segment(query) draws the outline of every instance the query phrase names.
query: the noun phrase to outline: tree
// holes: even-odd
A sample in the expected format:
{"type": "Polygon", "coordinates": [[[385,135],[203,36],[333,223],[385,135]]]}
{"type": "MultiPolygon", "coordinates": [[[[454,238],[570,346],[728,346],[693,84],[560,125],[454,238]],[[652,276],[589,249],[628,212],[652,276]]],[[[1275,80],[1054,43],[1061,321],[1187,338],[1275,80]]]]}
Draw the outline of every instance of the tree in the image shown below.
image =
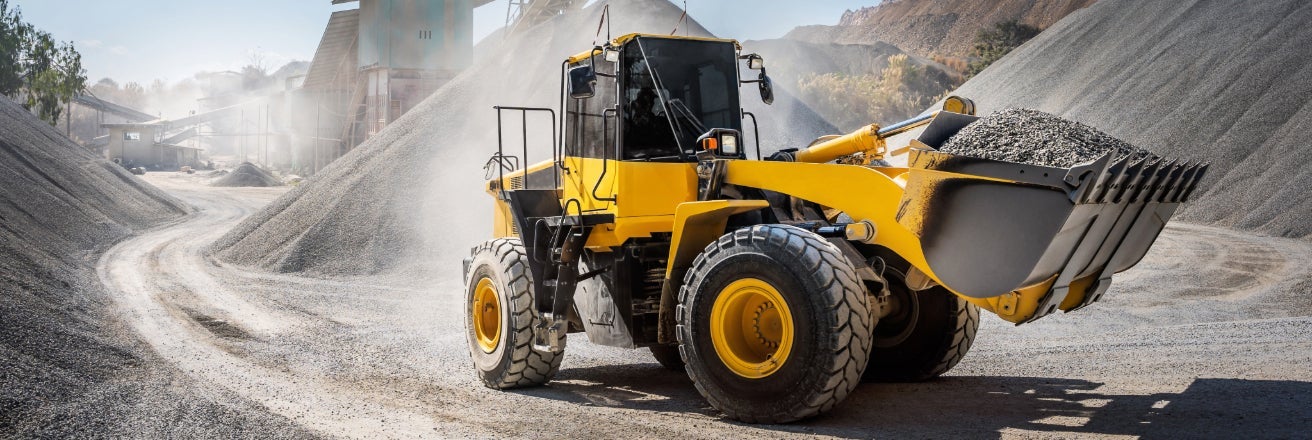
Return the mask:
{"type": "Polygon", "coordinates": [[[121,104],[133,108],[140,108],[145,102],[146,92],[145,88],[136,82],[128,82],[123,87],[119,97],[121,104]]]}
{"type": "Polygon", "coordinates": [[[0,93],[18,101],[25,108],[53,125],[58,121],[64,110],[64,106],[85,89],[87,79],[81,63],[81,56],[71,43],[59,43],[49,34],[23,22],[20,9],[11,9],[8,0],[0,0],[0,93]]]}
{"type": "Polygon", "coordinates": [[[1041,29],[1021,23],[1014,19],[996,23],[993,27],[979,32],[976,37],[972,53],[978,59],[969,65],[966,77],[972,77],[982,71],[987,67],[1013,50],[1039,34],[1041,29]]]}
{"type": "Polygon", "coordinates": [[[241,73],[243,85],[243,90],[248,92],[260,90],[272,84],[272,79],[269,75],[269,67],[267,64],[264,53],[257,50],[250,52],[248,59],[248,64],[241,69],[241,73]]]}
{"type": "Polygon", "coordinates": [[[111,78],[106,77],[101,79],[97,81],[94,87],[99,88],[104,88],[108,90],[112,90],[116,91],[119,89],[119,85],[116,81],[111,78]]]}
{"type": "Polygon", "coordinates": [[[20,60],[20,51],[25,48],[26,28],[21,20],[21,16],[18,11],[9,9],[8,0],[0,0],[0,94],[7,96],[12,96],[20,90],[23,84],[20,60]]]}
{"type": "Polygon", "coordinates": [[[887,66],[877,75],[847,75],[836,73],[806,76],[799,81],[799,96],[819,113],[842,130],[849,130],[869,123],[894,123],[915,115],[943,97],[956,83],[948,74],[936,68],[914,63],[905,53],[889,56],[887,66]]]}

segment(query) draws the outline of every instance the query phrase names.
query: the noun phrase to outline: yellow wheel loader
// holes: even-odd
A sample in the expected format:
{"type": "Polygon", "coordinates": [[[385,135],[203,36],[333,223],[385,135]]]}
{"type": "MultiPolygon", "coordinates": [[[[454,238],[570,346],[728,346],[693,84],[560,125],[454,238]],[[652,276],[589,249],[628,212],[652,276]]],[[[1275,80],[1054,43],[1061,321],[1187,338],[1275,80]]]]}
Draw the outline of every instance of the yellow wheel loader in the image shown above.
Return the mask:
{"type": "Polygon", "coordinates": [[[522,151],[508,152],[502,144],[492,158],[486,191],[494,198],[494,239],[476,247],[465,263],[468,341],[475,368],[486,386],[503,389],[544,384],[558,371],[569,333],[584,332],[592,344],[648,349],[663,366],[688,373],[700,394],[728,417],[748,422],[784,423],[824,413],[839,403],[862,381],[920,381],[940,376],[959,362],[972,344],[981,308],[1017,325],[1060,311],[1074,311],[1101,299],[1114,275],[1140,261],[1180,203],[1188,198],[1207,167],[1163,160],[1105,157],[1069,168],[1053,168],[951,155],[934,149],[975,118],[973,102],[952,96],[940,110],[888,127],[869,126],[847,135],[823,137],[805,148],[784,150],[762,158],[755,128],[752,145],[743,135],[745,121],[756,122],[740,105],[739,87],[755,83],[767,105],[774,97],[762,57],[742,52],[735,40],[631,34],[564,60],[560,108],[496,107],[498,118],[522,121],[525,141],[522,151]],[[551,123],[552,158],[528,166],[529,115],[551,123]],[[917,137],[893,144],[888,138],[922,129],[917,137]],[[905,156],[905,166],[887,165],[894,156],[905,156]]]}

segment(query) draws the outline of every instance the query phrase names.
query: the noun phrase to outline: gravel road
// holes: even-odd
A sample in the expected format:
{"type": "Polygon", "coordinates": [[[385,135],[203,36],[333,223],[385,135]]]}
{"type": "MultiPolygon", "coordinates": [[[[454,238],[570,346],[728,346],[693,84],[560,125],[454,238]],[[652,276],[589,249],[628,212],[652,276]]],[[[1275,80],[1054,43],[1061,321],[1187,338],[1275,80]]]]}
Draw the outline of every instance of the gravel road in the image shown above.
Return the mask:
{"type": "Polygon", "coordinates": [[[226,265],[204,255],[211,242],[284,189],[208,187],[193,180],[150,176],[146,179],[199,209],[189,220],[124,241],[104,254],[97,268],[124,319],[161,357],[195,380],[235,394],[324,436],[387,438],[444,437],[666,437],[721,438],[818,436],[847,437],[1119,437],[1123,436],[1300,437],[1312,422],[1312,273],[1312,243],[1173,223],[1142,265],[1120,276],[1107,300],[1080,313],[1052,317],[1016,329],[998,319],[985,319],[972,353],[946,377],[924,384],[865,384],[828,416],[786,426],[752,426],[722,420],[698,395],[684,375],[663,370],[646,352],[593,346],[573,336],[560,374],[548,387],[503,393],[481,387],[472,371],[464,340],[458,258],[423,279],[396,277],[317,279],[262,272],[226,265]]]}

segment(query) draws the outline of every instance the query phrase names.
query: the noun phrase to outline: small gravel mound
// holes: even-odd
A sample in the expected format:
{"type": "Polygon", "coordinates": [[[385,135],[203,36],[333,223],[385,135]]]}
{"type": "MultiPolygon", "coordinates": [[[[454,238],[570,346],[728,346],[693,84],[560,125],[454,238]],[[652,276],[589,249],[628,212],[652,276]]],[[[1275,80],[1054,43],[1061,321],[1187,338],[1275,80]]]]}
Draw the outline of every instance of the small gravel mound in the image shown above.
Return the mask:
{"type": "Polygon", "coordinates": [[[1086,125],[1036,110],[1020,108],[1010,108],[995,112],[963,128],[941,147],[940,151],[966,156],[1043,166],[1065,168],[1097,159],[1110,152],[1116,152],[1115,161],[1130,155],[1137,159],[1151,155],[1151,153],[1086,125]]]}
{"type": "Polygon", "coordinates": [[[212,183],[212,186],[229,187],[267,187],[280,186],[283,184],[281,180],[259,167],[249,162],[244,162],[231,172],[212,183]]]}

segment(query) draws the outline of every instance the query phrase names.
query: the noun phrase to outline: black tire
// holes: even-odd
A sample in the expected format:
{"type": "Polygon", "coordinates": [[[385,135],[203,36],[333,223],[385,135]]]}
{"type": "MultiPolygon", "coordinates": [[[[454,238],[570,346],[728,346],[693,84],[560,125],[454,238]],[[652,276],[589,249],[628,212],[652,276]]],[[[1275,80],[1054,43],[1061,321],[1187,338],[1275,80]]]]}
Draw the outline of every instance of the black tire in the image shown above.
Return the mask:
{"type": "Polygon", "coordinates": [[[532,283],[527,256],[520,240],[516,238],[503,238],[486,242],[473,249],[466,289],[465,315],[466,331],[472,360],[480,378],[486,386],[495,389],[510,389],[544,384],[555,375],[564,354],[533,349],[533,329],[538,319],[533,307],[532,283]],[[495,290],[500,329],[495,338],[488,338],[496,341],[494,350],[486,350],[480,344],[475,329],[474,302],[477,289],[482,279],[488,279],[495,290]]]}
{"type": "Polygon", "coordinates": [[[862,380],[876,382],[917,382],[933,379],[945,373],[959,363],[969,350],[977,333],[979,322],[979,308],[939,286],[915,293],[906,287],[903,272],[889,267],[885,274],[889,283],[890,303],[895,309],[880,320],[874,331],[871,359],[862,380]]]}
{"type": "Polygon", "coordinates": [[[685,372],[685,365],[680,353],[677,345],[657,345],[649,347],[653,356],[662,366],[671,371],[685,372]]]}
{"type": "Polygon", "coordinates": [[[760,225],[726,234],[710,245],[694,260],[680,291],[677,312],[677,334],[687,371],[701,395],[728,417],[750,423],[786,423],[826,412],[845,399],[858,384],[869,355],[872,320],[865,291],[853,268],[836,247],[817,235],[795,227],[780,225],[760,225]],[[760,279],[777,291],[792,317],[792,347],[776,370],[761,378],[749,378],[730,369],[712,341],[710,316],[716,300],[733,281],[760,279]]]}

